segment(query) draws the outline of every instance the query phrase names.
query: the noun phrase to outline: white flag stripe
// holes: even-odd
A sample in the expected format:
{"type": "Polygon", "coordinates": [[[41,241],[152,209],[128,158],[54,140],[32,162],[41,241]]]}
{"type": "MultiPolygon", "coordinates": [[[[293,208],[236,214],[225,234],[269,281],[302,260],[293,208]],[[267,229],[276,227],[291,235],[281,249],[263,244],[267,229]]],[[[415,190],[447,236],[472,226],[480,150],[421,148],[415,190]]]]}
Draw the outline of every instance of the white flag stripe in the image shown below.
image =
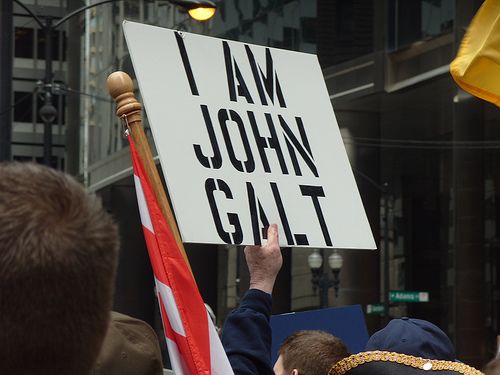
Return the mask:
{"type": "Polygon", "coordinates": [[[212,375],[225,375],[234,374],[227,357],[217,332],[213,323],[209,315],[208,318],[208,323],[210,346],[211,374],[212,375]]]}
{"type": "Polygon", "coordinates": [[[138,176],[134,175],[134,180],[135,184],[139,210],[142,224],[146,228],[154,234],[154,231],[151,220],[149,212],[142,187],[140,179],[138,176]]]}
{"type": "Polygon", "coordinates": [[[173,341],[166,337],[166,342],[170,361],[172,369],[175,375],[189,375],[189,371],[178,349],[177,344],[173,341]]]}
{"type": "Polygon", "coordinates": [[[172,328],[176,333],[182,336],[186,336],[185,332],[180,315],[171,288],[155,278],[156,285],[158,293],[160,294],[163,301],[165,310],[172,328]]]}

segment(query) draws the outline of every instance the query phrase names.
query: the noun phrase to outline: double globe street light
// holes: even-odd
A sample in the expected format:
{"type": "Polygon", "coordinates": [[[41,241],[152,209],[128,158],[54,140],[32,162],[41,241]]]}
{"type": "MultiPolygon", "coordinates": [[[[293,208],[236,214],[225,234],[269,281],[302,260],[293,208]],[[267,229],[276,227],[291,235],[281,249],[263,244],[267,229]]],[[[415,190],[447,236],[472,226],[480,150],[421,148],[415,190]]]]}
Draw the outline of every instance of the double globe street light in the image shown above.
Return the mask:
{"type": "Polygon", "coordinates": [[[333,279],[330,278],[329,274],[323,271],[324,255],[324,249],[314,249],[312,253],[308,257],[308,264],[312,273],[312,283],[314,294],[319,288],[320,302],[320,307],[324,308],[328,307],[328,292],[330,288],[334,287],[335,297],[338,297],[339,282],[340,282],[339,274],[343,264],[343,259],[336,249],[328,256],[328,263],[333,275],[333,279]]]}

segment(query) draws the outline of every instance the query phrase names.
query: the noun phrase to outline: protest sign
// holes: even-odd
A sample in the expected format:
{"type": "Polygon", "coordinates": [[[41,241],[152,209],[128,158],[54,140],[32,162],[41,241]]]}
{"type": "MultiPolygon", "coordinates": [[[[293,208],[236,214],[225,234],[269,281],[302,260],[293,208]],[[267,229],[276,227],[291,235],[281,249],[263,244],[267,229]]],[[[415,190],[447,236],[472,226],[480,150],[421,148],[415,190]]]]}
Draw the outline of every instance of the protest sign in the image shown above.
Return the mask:
{"type": "Polygon", "coordinates": [[[178,224],[184,242],[222,244],[260,244],[266,232],[264,228],[270,223],[277,223],[280,231],[280,245],[285,246],[375,249],[375,244],[347,157],[319,64],[315,55],[275,49],[160,28],[126,21],[123,26],[127,42],[178,224]]]}

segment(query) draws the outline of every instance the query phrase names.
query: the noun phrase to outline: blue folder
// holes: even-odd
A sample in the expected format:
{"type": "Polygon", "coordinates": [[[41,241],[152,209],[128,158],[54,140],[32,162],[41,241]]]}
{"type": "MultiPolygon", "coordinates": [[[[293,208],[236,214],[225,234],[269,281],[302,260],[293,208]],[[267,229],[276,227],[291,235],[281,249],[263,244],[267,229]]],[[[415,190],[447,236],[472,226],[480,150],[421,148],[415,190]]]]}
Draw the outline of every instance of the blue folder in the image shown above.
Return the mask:
{"type": "Polygon", "coordinates": [[[276,362],[278,349],[286,337],[299,330],[322,330],[330,333],[340,338],[346,345],[352,354],[357,353],[364,350],[367,341],[369,337],[362,309],[360,305],[354,305],[336,308],[330,308],[308,311],[275,315],[271,317],[272,337],[272,362],[276,362]]]}

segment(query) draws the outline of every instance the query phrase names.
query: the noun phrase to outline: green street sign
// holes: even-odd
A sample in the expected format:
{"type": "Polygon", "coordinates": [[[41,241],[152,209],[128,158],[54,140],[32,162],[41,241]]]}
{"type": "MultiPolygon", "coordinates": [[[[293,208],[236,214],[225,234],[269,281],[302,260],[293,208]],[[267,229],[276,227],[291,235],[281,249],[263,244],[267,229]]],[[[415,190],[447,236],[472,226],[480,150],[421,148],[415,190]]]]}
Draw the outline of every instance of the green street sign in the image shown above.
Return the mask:
{"type": "Polygon", "coordinates": [[[389,301],[394,302],[429,302],[429,292],[411,291],[389,291],[389,301]]]}
{"type": "Polygon", "coordinates": [[[366,307],[366,313],[369,314],[375,314],[384,315],[384,310],[385,312],[384,305],[382,304],[368,304],[366,307]]]}

